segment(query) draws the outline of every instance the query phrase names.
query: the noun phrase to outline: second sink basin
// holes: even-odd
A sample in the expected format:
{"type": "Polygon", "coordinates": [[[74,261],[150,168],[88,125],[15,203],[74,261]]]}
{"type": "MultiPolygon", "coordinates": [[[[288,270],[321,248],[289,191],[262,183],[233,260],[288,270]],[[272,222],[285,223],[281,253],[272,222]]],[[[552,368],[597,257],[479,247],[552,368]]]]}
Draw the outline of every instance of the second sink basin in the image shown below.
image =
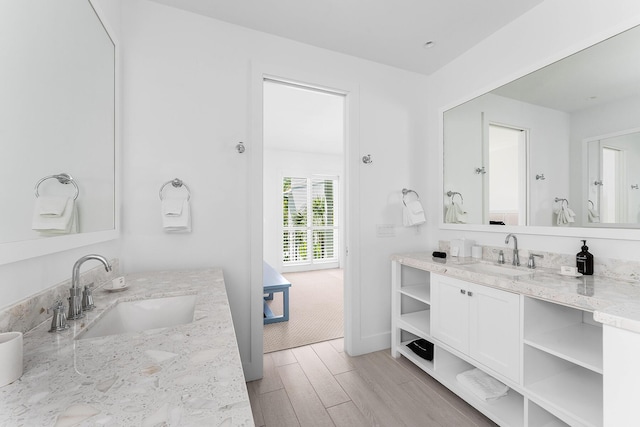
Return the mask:
{"type": "Polygon", "coordinates": [[[75,339],[82,339],[134,332],[189,323],[193,321],[196,299],[196,294],[188,295],[145,299],[132,301],[120,302],[89,325],[87,329],[79,334],[75,339]]]}
{"type": "Polygon", "coordinates": [[[497,274],[505,276],[516,277],[520,276],[529,275],[533,273],[533,271],[520,270],[512,267],[493,264],[487,264],[480,263],[474,264],[465,265],[464,268],[471,271],[479,273],[492,274],[497,274]]]}

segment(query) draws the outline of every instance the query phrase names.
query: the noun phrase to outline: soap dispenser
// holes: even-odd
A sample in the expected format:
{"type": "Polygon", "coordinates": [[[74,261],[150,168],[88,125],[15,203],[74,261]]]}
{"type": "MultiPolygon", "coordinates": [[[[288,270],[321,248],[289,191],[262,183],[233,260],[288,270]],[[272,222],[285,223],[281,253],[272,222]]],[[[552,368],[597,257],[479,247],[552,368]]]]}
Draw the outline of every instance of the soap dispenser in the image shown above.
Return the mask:
{"type": "Polygon", "coordinates": [[[594,258],[592,254],[588,252],[588,248],[586,245],[586,240],[582,240],[583,244],[582,249],[576,256],[577,269],[579,273],[586,275],[593,275],[594,265],[594,258]]]}

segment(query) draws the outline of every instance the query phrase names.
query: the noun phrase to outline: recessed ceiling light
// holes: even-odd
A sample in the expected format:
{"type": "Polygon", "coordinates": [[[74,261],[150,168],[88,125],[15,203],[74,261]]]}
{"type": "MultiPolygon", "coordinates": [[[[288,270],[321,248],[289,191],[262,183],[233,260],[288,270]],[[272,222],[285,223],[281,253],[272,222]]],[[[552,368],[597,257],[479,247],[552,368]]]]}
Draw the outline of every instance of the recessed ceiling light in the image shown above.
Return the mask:
{"type": "Polygon", "coordinates": [[[434,41],[426,41],[428,42],[424,43],[423,48],[428,49],[433,47],[435,43],[434,41]]]}

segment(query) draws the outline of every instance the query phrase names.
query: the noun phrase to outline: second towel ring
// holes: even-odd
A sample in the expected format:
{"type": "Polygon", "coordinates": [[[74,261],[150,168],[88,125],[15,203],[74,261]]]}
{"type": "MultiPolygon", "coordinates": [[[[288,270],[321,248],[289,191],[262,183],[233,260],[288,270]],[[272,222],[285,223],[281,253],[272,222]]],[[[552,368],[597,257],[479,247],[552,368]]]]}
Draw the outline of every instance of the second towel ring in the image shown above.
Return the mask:
{"type": "Polygon", "coordinates": [[[170,184],[175,188],[177,188],[184,187],[186,190],[188,195],[187,197],[187,201],[189,201],[191,196],[190,190],[189,189],[187,185],[181,180],[177,178],[167,182],[162,185],[159,191],[159,195],[161,202],[163,199],[163,191],[166,186],[170,184]]]}
{"type": "Polygon", "coordinates": [[[461,193],[448,190],[446,194],[449,198],[450,196],[453,202],[455,195],[461,196],[460,197],[462,205],[464,203],[463,198],[461,194],[461,193]]]}
{"type": "Polygon", "coordinates": [[[410,193],[414,193],[416,196],[418,201],[420,198],[419,194],[416,191],[404,188],[402,189],[403,199],[403,203],[405,207],[406,205],[405,196],[410,193]]]}
{"type": "Polygon", "coordinates": [[[39,188],[40,184],[49,179],[56,179],[62,184],[67,184],[71,183],[75,188],[75,193],[74,200],[78,199],[79,193],[79,188],[75,181],[74,181],[73,177],[68,174],[64,173],[59,174],[47,176],[39,180],[35,185],[34,189],[36,197],[40,197],[39,192],[39,188]]]}

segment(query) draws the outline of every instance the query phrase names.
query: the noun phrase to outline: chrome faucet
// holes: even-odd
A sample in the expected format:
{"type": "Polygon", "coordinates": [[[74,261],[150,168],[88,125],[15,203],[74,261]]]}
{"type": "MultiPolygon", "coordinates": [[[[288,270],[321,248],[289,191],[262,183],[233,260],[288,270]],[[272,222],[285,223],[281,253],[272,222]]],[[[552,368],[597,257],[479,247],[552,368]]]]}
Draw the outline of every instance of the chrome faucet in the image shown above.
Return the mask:
{"type": "Polygon", "coordinates": [[[515,266],[520,266],[519,256],[518,251],[518,246],[517,237],[512,233],[511,233],[507,235],[505,240],[505,244],[509,245],[509,240],[512,236],[514,241],[513,258],[512,264],[515,266]]]}
{"type": "Polygon", "coordinates": [[[102,262],[107,272],[111,272],[112,268],[107,259],[101,255],[91,254],[82,257],[76,261],[73,267],[69,301],[69,312],[68,319],[78,319],[83,317],[82,298],[83,300],[82,289],[79,284],[80,278],[80,267],[85,261],[93,259],[102,262]]]}

